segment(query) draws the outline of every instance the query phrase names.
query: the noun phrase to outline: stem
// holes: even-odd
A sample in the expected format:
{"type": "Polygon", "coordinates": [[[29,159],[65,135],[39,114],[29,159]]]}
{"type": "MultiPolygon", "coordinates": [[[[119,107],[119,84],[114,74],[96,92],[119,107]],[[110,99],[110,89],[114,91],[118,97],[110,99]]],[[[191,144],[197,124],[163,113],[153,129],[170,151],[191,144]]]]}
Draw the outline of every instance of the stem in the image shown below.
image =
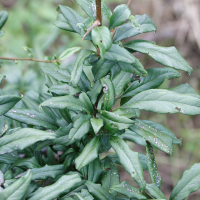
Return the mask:
{"type": "Polygon", "coordinates": [[[101,26],[102,23],[102,19],[101,12],[101,0],[96,0],[96,21],[99,21],[101,26]]]}
{"type": "Polygon", "coordinates": [[[102,21],[101,10],[101,0],[96,0],[96,20],[91,27],[87,29],[87,31],[83,37],[81,42],[83,42],[83,41],[86,37],[91,32],[93,28],[98,27],[102,25],[102,21]]]}
{"type": "Polygon", "coordinates": [[[128,7],[130,5],[131,1],[132,0],[128,0],[127,5],[128,7]]]}
{"type": "Polygon", "coordinates": [[[14,58],[0,57],[0,60],[10,60],[14,61],[18,60],[29,61],[40,62],[47,63],[51,63],[58,62],[58,60],[43,60],[31,58],[14,58]]]}

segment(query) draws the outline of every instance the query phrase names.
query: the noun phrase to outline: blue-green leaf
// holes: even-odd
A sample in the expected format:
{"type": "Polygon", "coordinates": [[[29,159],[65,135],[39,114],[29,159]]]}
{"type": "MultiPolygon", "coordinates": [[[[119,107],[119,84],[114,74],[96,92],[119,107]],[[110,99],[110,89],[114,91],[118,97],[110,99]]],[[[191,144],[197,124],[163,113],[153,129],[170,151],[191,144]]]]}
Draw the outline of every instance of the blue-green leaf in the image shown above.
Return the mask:
{"type": "Polygon", "coordinates": [[[147,157],[146,155],[147,160],[147,164],[150,177],[153,183],[156,184],[156,185],[159,189],[161,185],[161,177],[159,173],[157,165],[155,159],[154,155],[153,148],[150,144],[151,143],[147,143],[146,149],[147,153],[147,157]]]}
{"type": "Polygon", "coordinates": [[[85,147],[82,152],[75,160],[76,169],[80,170],[83,167],[87,165],[97,158],[98,156],[98,152],[101,144],[100,140],[100,136],[95,136],[85,147]],[[88,156],[89,155],[91,156],[88,156]]]}
{"type": "Polygon", "coordinates": [[[4,137],[0,138],[0,154],[3,154],[12,152],[18,150],[22,150],[29,146],[36,143],[37,142],[46,140],[51,139],[55,139],[56,137],[55,133],[51,132],[42,131],[40,130],[27,128],[23,128],[9,135],[5,135],[4,137]]]}
{"type": "Polygon", "coordinates": [[[104,106],[105,110],[110,111],[110,110],[114,104],[115,103],[114,94],[114,89],[113,84],[110,79],[111,78],[105,77],[101,79],[102,87],[103,85],[104,99],[104,106]]]}
{"type": "Polygon", "coordinates": [[[100,118],[103,119],[106,124],[114,125],[115,126],[120,130],[126,129],[133,125],[136,122],[132,120],[131,120],[128,118],[123,116],[119,116],[118,114],[111,112],[109,112],[101,110],[100,109],[99,114],[100,118]]]}
{"type": "Polygon", "coordinates": [[[74,47],[66,49],[63,53],[62,51],[62,53],[59,57],[58,59],[60,60],[64,60],[72,55],[81,49],[81,47],[74,47]]]}
{"type": "Polygon", "coordinates": [[[184,172],[181,178],[178,182],[174,189],[173,190],[170,197],[170,200],[177,200],[184,199],[190,195],[191,193],[196,191],[200,189],[200,163],[199,163],[194,164],[194,165],[184,172]]]}
{"type": "Polygon", "coordinates": [[[49,99],[45,101],[41,104],[40,103],[40,107],[47,107],[51,108],[64,109],[66,108],[73,111],[80,111],[87,112],[89,113],[90,111],[85,108],[85,104],[83,102],[76,98],[70,95],[66,95],[68,96],[56,97],[54,97],[49,99]]]}
{"type": "Polygon", "coordinates": [[[73,30],[79,34],[81,34],[81,28],[78,26],[76,25],[79,23],[83,23],[85,19],[86,18],[84,18],[77,13],[76,11],[69,7],[65,6],[59,5],[59,7],[58,7],[65,18],[68,22],[68,23],[72,28],[73,30]]]}
{"type": "Polygon", "coordinates": [[[130,185],[125,181],[120,184],[116,185],[115,185],[111,187],[111,192],[112,190],[116,191],[121,194],[129,198],[140,199],[147,199],[147,197],[141,193],[143,192],[137,188],[135,188],[130,185]]]}
{"type": "Polygon", "coordinates": [[[76,3],[81,6],[81,7],[89,17],[93,18],[94,21],[96,18],[96,4],[94,0],[75,0],[76,3]]]}
{"type": "Polygon", "coordinates": [[[115,34],[114,39],[116,42],[127,38],[135,36],[139,34],[144,33],[155,31],[157,30],[157,28],[154,22],[150,19],[148,15],[144,14],[145,15],[136,15],[135,18],[140,25],[140,29],[138,29],[132,26],[131,22],[126,23],[118,27],[115,34]]]}
{"type": "Polygon", "coordinates": [[[2,115],[6,113],[15,106],[15,104],[19,102],[21,99],[22,98],[17,96],[3,95],[5,96],[0,96],[0,115],[2,115]]]}
{"type": "Polygon", "coordinates": [[[59,14],[57,17],[55,23],[54,21],[54,25],[63,30],[70,31],[71,32],[75,32],[75,30],[70,26],[68,22],[63,15],[64,14],[59,14]]]}
{"type": "Polygon", "coordinates": [[[124,23],[128,19],[131,14],[131,12],[129,8],[126,4],[122,4],[118,6],[117,6],[114,10],[112,15],[110,19],[110,22],[109,29],[112,29],[124,23]]]}
{"type": "Polygon", "coordinates": [[[106,190],[102,188],[100,184],[95,184],[90,181],[86,181],[85,185],[86,185],[90,193],[98,200],[113,200],[115,199],[113,195],[112,197],[112,194],[111,194],[106,190]]]}
{"type": "Polygon", "coordinates": [[[76,86],[78,83],[81,77],[83,69],[83,64],[86,59],[87,58],[89,57],[92,52],[93,51],[87,50],[82,50],[77,57],[72,71],[71,76],[71,81],[73,86],[76,86]]]}
{"type": "Polygon", "coordinates": [[[52,185],[41,188],[40,188],[34,192],[32,196],[29,200],[50,199],[48,200],[52,199],[51,200],[58,198],[58,196],[59,196],[65,193],[70,192],[73,187],[78,183],[81,182],[81,179],[79,175],[77,174],[73,174],[75,175],[64,175],[53,184],[52,185]]]}
{"type": "Polygon", "coordinates": [[[118,137],[113,136],[110,138],[110,142],[112,146],[119,158],[120,162],[124,167],[125,169],[138,184],[141,188],[143,191],[145,188],[146,183],[144,179],[143,171],[139,158],[139,156],[137,152],[133,152],[130,148],[122,139],[118,137]]]}
{"type": "Polygon", "coordinates": [[[74,122],[73,127],[70,131],[68,136],[69,140],[68,144],[72,144],[73,143],[77,140],[80,140],[83,136],[89,132],[91,126],[90,123],[91,116],[87,115],[82,115],[74,122]]]}
{"type": "Polygon", "coordinates": [[[103,126],[103,120],[101,119],[92,118],[90,119],[91,123],[91,124],[96,135],[98,133],[103,126]]]}
{"type": "Polygon", "coordinates": [[[23,197],[26,193],[29,187],[29,185],[32,179],[32,172],[29,170],[27,174],[19,179],[17,180],[12,184],[11,185],[0,192],[0,199],[3,200],[10,200],[14,199],[15,200],[19,200],[23,199],[23,197]]]}
{"type": "Polygon", "coordinates": [[[143,40],[132,40],[134,41],[127,42],[125,45],[126,48],[145,54],[147,54],[153,58],[154,60],[163,65],[166,66],[181,70],[186,71],[190,74],[194,71],[193,70],[183,58],[179,53],[175,47],[161,47],[156,45],[151,42],[143,40]]]}
{"type": "Polygon", "coordinates": [[[36,111],[33,109],[25,109],[17,108],[10,110],[7,114],[6,112],[5,116],[25,124],[38,126],[43,127],[47,129],[56,129],[58,128],[57,125],[54,120],[50,119],[52,118],[50,117],[43,112],[36,111]]]}
{"type": "Polygon", "coordinates": [[[8,14],[7,11],[0,11],[0,31],[6,22],[8,18],[8,14]]]}
{"type": "Polygon", "coordinates": [[[200,113],[200,104],[199,97],[193,96],[195,95],[186,94],[182,94],[175,92],[167,90],[161,89],[153,89],[145,91],[144,91],[136,95],[132,98],[125,104],[121,107],[124,108],[137,108],[141,110],[145,110],[157,113],[165,114],[168,113],[172,113],[172,114],[180,112],[187,115],[199,115],[200,113]]]}
{"type": "Polygon", "coordinates": [[[141,120],[135,119],[135,123],[136,122],[133,126],[130,127],[131,130],[141,136],[147,141],[154,147],[169,154],[172,154],[173,152],[173,148],[172,137],[167,134],[163,133],[152,127],[148,124],[141,120]]]}
{"type": "Polygon", "coordinates": [[[146,184],[146,189],[150,195],[156,199],[165,200],[167,199],[163,193],[161,191],[156,185],[157,184],[146,184]]]}
{"type": "Polygon", "coordinates": [[[139,93],[146,90],[151,89],[153,89],[159,87],[164,81],[166,76],[169,79],[176,78],[180,77],[180,75],[176,70],[168,68],[151,68],[147,70],[148,75],[146,77],[142,77],[141,76],[140,81],[134,81],[125,91],[122,96],[123,97],[134,96],[139,93]]]}

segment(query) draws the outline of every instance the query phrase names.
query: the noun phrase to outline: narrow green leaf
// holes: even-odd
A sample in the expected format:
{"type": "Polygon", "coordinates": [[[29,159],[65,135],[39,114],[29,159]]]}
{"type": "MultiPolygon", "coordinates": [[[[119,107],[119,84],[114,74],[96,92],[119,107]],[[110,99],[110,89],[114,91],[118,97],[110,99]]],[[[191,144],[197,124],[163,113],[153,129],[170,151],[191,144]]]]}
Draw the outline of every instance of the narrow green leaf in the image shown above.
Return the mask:
{"type": "Polygon", "coordinates": [[[100,136],[95,136],[85,147],[82,152],[75,160],[76,169],[80,170],[83,167],[87,165],[97,158],[98,156],[98,152],[101,144],[100,141],[100,136]],[[88,156],[89,155],[91,156],[88,156]]]}
{"type": "MultiPolygon", "coordinates": [[[[88,77],[87,75],[86,77],[86,73],[83,71],[80,78],[80,79],[78,83],[79,88],[80,87],[82,91],[86,92],[90,91],[91,87],[91,83],[88,77]]],[[[83,67],[84,69],[84,66],[83,67]]]]}
{"type": "Polygon", "coordinates": [[[118,6],[114,9],[114,10],[112,15],[110,19],[110,22],[109,29],[112,29],[122,24],[130,17],[131,13],[130,9],[129,8],[126,4],[122,4],[118,6]]]}
{"type": "Polygon", "coordinates": [[[98,97],[103,87],[102,86],[101,82],[98,80],[98,81],[94,83],[92,90],[89,91],[88,94],[91,100],[92,104],[95,104],[98,97]]]}
{"type": "Polygon", "coordinates": [[[81,111],[90,113],[88,112],[90,111],[85,108],[85,104],[83,103],[78,99],[70,95],[65,95],[67,96],[58,97],[54,97],[49,99],[45,101],[41,104],[40,103],[40,108],[44,106],[45,107],[61,109],[65,109],[66,108],[73,111],[81,111]]]}
{"type": "Polygon", "coordinates": [[[0,155],[0,163],[3,164],[13,164],[15,162],[17,162],[15,161],[19,158],[18,157],[17,153],[13,153],[15,152],[8,154],[0,155]]]}
{"type": "Polygon", "coordinates": [[[114,89],[115,89],[115,95],[118,96],[122,93],[127,84],[129,84],[132,78],[132,74],[128,72],[126,72],[122,70],[113,78],[113,80],[112,81],[114,89]]]}
{"type": "Polygon", "coordinates": [[[51,76],[52,77],[57,80],[60,81],[67,83],[70,82],[71,77],[68,71],[66,70],[61,69],[58,67],[50,65],[46,66],[47,65],[43,65],[41,68],[44,73],[51,76]]]}
{"type": "Polygon", "coordinates": [[[120,136],[122,139],[131,141],[142,146],[146,146],[146,140],[142,137],[134,132],[128,129],[127,131],[126,129],[126,132],[120,136]]]}
{"type": "MultiPolygon", "coordinates": [[[[32,173],[32,180],[45,180],[49,178],[55,178],[59,175],[60,175],[64,174],[65,170],[63,165],[57,165],[51,166],[45,165],[44,167],[31,169],[32,173]]],[[[16,178],[18,178],[25,175],[28,172],[24,172],[24,173],[18,175],[16,178]]]]}
{"type": "Polygon", "coordinates": [[[75,0],[76,3],[81,6],[81,7],[89,17],[93,18],[94,21],[96,18],[96,4],[94,0],[75,0]]]}
{"type": "MultiPolygon", "coordinates": [[[[110,72],[111,78],[112,81],[113,79],[116,75],[116,74],[120,72],[120,70],[121,70],[119,66],[119,62],[115,63],[115,65],[111,68],[110,72]]],[[[124,62],[123,64],[125,64],[124,62]]],[[[113,62],[114,62],[114,61],[113,60],[113,62]]],[[[125,70],[124,69],[124,71],[125,71],[125,70]]]]}
{"type": "Polygon", "coordinates": [[[81,90],[77,87],[73,87],[65,83],[66,84],[62,83],[60,84],[56,84],[52,85],[49,89],[49,91],[58,95],[73,95],[79,93],[81,90]]]}
{"type": "Polygon", "coordinates": [[[49,186],[43,188],[39,188],[33,195],[29,200],[37,200],[42,199],[47,200],[51,200],[55,199],[59,196],[70,191],[77,183],[81,182],[81,179],[79,175],[75,174],[76,175],[64,175],[53,184],[49,186]]]}
{"type": "Polygon", "coordinates": [[[83,92],[79,95],[79,99],[85,104],[85,107],[88,108],[86,109],[90,111],[90,114],[93,114],[93,106],[87,94],[83,92]]]}
{"type": "Polygon", "coordinates": [[[138,59],[135,59],[135,63],[134,64],[130,64],[123,62],[118,62],[119,67],[123,70],[123,71],[128,72],[135,74],[137,74],[139,76],[145,76],[147,75],[147,71],[145,70],[143,65],[142,65],[138,59]]]}
{"type": "Polygon", "coordinates": [[[180,75],[176,70],[168,68],[151,68],[147,70],[148,75],[146,77],[142,77],[141,76],[140,81],[134,81],[125,91],[122,96],[123,97],[134,96],[139,93],[146,90],[151,89],[153,89],[159,87],[164,81],[166,76],[169,79],[176,78],[180,77],[180,75]]]}
{"type": "Polygon", "coordinates": [[[182,94],[187,94],[195,97],[200,98],[200,94],[199,96],[194,89],[187,83],[186,84],[182,84],[178,86],[168,89],[168,90],[182,94]]]}
{"type": "Polygon", "coordinates": [[[68,23],[73,29],[73,30],[79,34],[81,34],[81,30],[79,26],[76,25],[79,23],[84,23],[82,22],[86,19],[84,18],[77,13],[76,11],[69,7],[65,6],[59,5],[58,10],[59,8],[61,12],[65,18],[68,22],[68,23]]]}
{"type": "Polygon", "coordinates": [[[57,125],[54,120],[53,120],[43,112],[39,112],[34,110],[35,109],[26,109],[16,108],[18,109],[13,109],[9,111],[9,112],[5,114],[5,116],[25,124],[38,126],[43,127],[49,129],[56,129],[58,128],[57,125]]]}
{"type": "Polygon", "coordinates": [[[99,158],[96,159],[92,162],[89,164],[88,169],[88,180],[94,183],[96,183],[99,179],[103,171],[101,167],[101,164],[99,158]]]}
{"type": "Polygon", "coordinates": [[[112,13],[110,9],[104,1],[102,1],[102,6],[101,4],[102,9],[102,13],[105,15],[108,20],[110,20],[110,19],[112,15],[112,13]]]}
{"type": "Polygon", "coordinates": [[[155,24],[150,18],[148,15],[144,14],[145,15],[136,15],[135,18],[140,25],[140,30],[132,26],[131,22],[126,23],[118,27],[115,34],[114,39],[116,42],[121,40],[135,36],[139,34],[144,33],[155,31],[157,30],[157,28],[155,24]]]}
{"type": "Polygon", "coordinates": [[[112,44],[111,48],[107,51],[106,51],[105,55],[105,59],[112,61],[118,61],[130,64],[135,64],[135,63],[137,59],[130,53],[125,49],[122,47],[121,47],[117,44],[112,44]]]}
{"type": "Polygon", "coordinates": [[[8,14],[7,11],[0,11],[0,31],[6,22],[8,18],[8,14]]]}
{"type": "Polygon", "coordinates": [[[70,26],[68,22],[63,15],[64,14],[58,14],[58,15],[55,22],[54,21],[54,25],[61,29],[66,31],[75,32],[75,30],[70,26]]]}
{"type": "Polygon", "coordinates": [[[129,17],[129,21],[131,22],[132,27],[137,28],[135,29],[140,30],[141,26],[138,22],[136,18],[134,18],[136,17],[132,15],[129,17]]]}
{"type": "Polygon", "coordinates": [[[131,41],[125,44],[125,47],[132,50],[142,53],[147,54],[153,58],[154,60],[163,65],[177,69],[181,70],[186,71],[190,74],[194,71],[193,70],[183,58],[179,53],[175,47],[161,47],[154,44],[148,41],[142,40],[133,40],[135,41],[131,41]]]}
{"type": "Polygon", "coordinates": [[[27,158],[21,158],[19,157],[16,161],[11,167],[11,168],[18,167],[28,169],[39,168],[41,167],[38,163],[35,157],[27,158]]]}
{"type": "Polygon", "coordinates": [[[90,193],[98,200],[114,200],[115,198],[106,190],[102,188],[100,184],[95,184],[90,181],[86,181],[85,185],[86,185],[90,193]]]}
{"type": "Polygon", "coordinates": [[[91,123],[91,124],[96,135],[98,133],[103,126],[103,120],[101,119],[92,118],[90,119],[91,123]]]}
{"type": "Polygon", "coordinates": [[[7,180],[9,180],[13,178],[13,174],[11,170],[8,170],[4,175],[4,179],[7,180]]]}
{"type": "Polygon", "coordinates": [[[170,200],[177,200],[184,199],[189,196],[192,192],[195,192],[200,189],[200,163],[196,163],[183,173],[182,177],[181,178],[178,182],[174,189],[173,190],[170,197],[170,200]]]}
{"type": "Polygon", "coordinates": [[[146,149],[147,153],[147,164],[150,177],[153,183],[156,184],[156,185],[159,189],[161,185],[161,177],[159,173],[158,168],[156,163],[154,154],[153,149],[153,147],[149,144],[151,143],[147,143],[146,149]]]}
{"type": "Polygon", "coordinates": [[[87,58],[89,57],[92,52],[93,51],[87,50],[82,50],[77,57],[72,71],[71,76],[71,81],[73,86],[76,86],[78,83],[81,77],[81,76],[83,69],[83,64],[86,59],[87,58]]]}
{"type": "Polygon", "coordinates": [[[161,89],[152,89],[150,90],[144,91],[138,94],[125,104],[121,107],[124,108],[137,108],[141,110],[145,110],[157,113],[165,114],[168,113],[172,113],[172,114],[180,112],[187,115],[199,115],[200,113],[200,102],[198,97],[195,97],[191,95],[186,94],[182,94],[175,92],[167,90],[161,89]]]}
{"type": "Polygon", "coordinates": [[[102,135],[101,133],[101,146],[99,152],[102,153],[107,152],[111,147],[109,137],[107,134],[103,133],[102,135]]]}
{"type": "Polygon", "coordinates": [[[132,127],[130,127],[131,130],[141,136],[150,143],[154,147],[169,154],[172,154],[173,152],[173,148],[172,137],[169,136],[169,135],[159,131],[156,129],[155,129],[148,124],[141,120],[135,119],[135,123],[136,122],[132,127]]]}
{"type": "Polygon", "coordinates": [[[145,123],[153,128],[155,128],[153,129],[159,131],[168,135],[172,138],[173,144],[180,144],[181,146],[181,139],[177,139],[175,135],[168,129],[162,125],[158,123],[153,122],[148,120],[143,120],[144,123],[145,121],[145,123]]]}
{"type": "Polygon", "coordinates": [[[115,103],[114,94],[114,89],[113,85],[111,81],[108,77],[104,77],[106,78],[102,78],[101,81],[103,87],[104,97],[104,106],[105,110],[110,111],[110,110],[114,104],[115,103]]]}
{"type": "Polygon", "coordinates": [[[92,30],[91,37],[92,35],[92,40],[94,45],[99,47],[101,56],[102,59],[104,60],[105,51],[109,50],[112,44],[112,37],[111,33],[108,28],[104,26],[100,26],[100,27],[93,28],[92,30]]]}
{"type": "Polygon", "coordinates": [[[21,200],[27,191],[29,187],[29,185],[32,179],[32,172],[29,170],[27,174],[16,181],[8,187],[0,192],[0,199],[3,200],[10,200],[14,199],[17,200],[21,200]]]}
{"type": "Polygon", "coordinates": [[[138,153],[137,152],[133,152],[130,148],[122,139],[118,137],[113,136],[110,138],[110,142],[112,146],[119,158],[120,162],[124,167],[125,169],[138,184],[141,188],[143,191],[145,188],[146,183],[144,180],[143,170],[140,162],[138,153]]]}
{"type": "Polygon", "coordinates": [[[33,129],[28,128],[24,128],[9,135],[5,135],[4,137],[0,138],[0,154],[3,154],[12,152],[18,150],[22,150],[29,146],[36,143],[37,142],[46,140],[51,139],[55,139],[55,133],[51,132],[49,132],[33,129]]]}
{"type": "Polygon", "coordinates": [[[94,199],[90,193],[89,193],[87,189],[83,189],[82,188],[81,193],[74,193],[76,194],[73,194],[77,196],[79,200],[93,200],[94,199]]]}
{"type": "Polygon", "coordinates": [[[106,172],[102,177],[101,182],[102,184],[102,188],[108,191],[114,196],[118,195],[117,194],[117,192],[113,190],[110,190],[110,189],[112,186],[120,184],[120,176],[118,171],[117,166],[116,164],[112,162],[112,160],[107,157],[106,158],[104,164],[104,168],[106,171],[106,172]]]}
{"type": "Polygon", "coordinates": [[[113,111],[113,113],[115,113],[119,115],[119,116],[123,116],[127,118],[139,118],[140,116],[140,110],[138,109],[124,109],[120,108],[118,109],[113,111]]]}
{"type": "Polygon", "coordinates": [[[81,49],[81,47],[72,47],[74,48],[69,48],[67,49],[63,52],[62,53],[59,57],[58,59],[60,60],[64,60],[72,55],[81,49]]]}
{"type": "Polygon", "coordinates": [[[112,112],[102,111],[104,110],[100,111],[99,110],[99,115],[101,119],[103,119],[106,124],[112,124],[118,128],[120,130],[126,129],[133,125],[134,123],[134,121],[127,118],[123,116],[119,116],[118,114],[112,112]]]}
{"type": "Polygon", "coordinates": [[[147,199],[147,197],[141,193],[143,192],[137,188],[135,188],[131,186],[125,181],[120,184],[116,185],[115,185],[111,187],[111,192],[112,190],[116,191],[121,194],[129,198],[143,199],[147,199]]]}
{"type": "Polygon", "coordinates": [[[6,113],[15,106],[15,104],[19,102],[21,99],[21,97],[16,96],[4,95],[2,96],[0,96],[0,115],[2,115],[6,113]]]}
{"type": "Polygon", "coordinates": [[[89,132],[91,125],[90,127],[90,122],[91,116],[87,115],[82,115],[74,122],[73,127],[70,131],[68,136],[69,140],[68,144],[71,144],[78,140],[80,140],[83,136],[89,132]]]}
{"type": "Polygon", "coordinates": [[[100,59],[95,63],[94,64],[92,68],[92,70],[94,77],[95,80],[98,80],[105,76],[111,69],[114,65],[115,65],[116,61],[105,60],[105,59],[103,60],[102,58],[100,59]]]}
{"type": "Polygon", "coordinates": [[[166,200],[167,198],[165,196],[157,186],[156,184],[146,184],[146,189],[150,195],[157,199],[159,199],[166,200]]]}
{"type": "Polygon", "coordinates": [[[54,140],[56,144],[62,145],[66,145],[68,141],[69,140],[68,135],[73,126],[73,124],[71,123],[66,127],[62,127],[55,132],[57,138],[54,140]]]}

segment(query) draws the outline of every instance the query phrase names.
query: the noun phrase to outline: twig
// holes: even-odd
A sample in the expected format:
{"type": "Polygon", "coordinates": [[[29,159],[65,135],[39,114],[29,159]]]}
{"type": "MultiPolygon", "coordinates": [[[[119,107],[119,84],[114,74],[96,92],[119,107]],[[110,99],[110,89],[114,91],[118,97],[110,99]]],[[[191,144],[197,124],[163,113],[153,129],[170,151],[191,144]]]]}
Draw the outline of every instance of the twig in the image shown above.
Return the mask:
{"type": "Polygon", "coordinates": [[[87,34],[88,36],[89,34],[92,30],[94,28],[102,25],[102,21],[101,10],[101,0],[96,0],[96,20],[92,25],[91,27],[87,29],[87,31],[83,37],[81,42],[84,42],[82,41],[86,38],[87,34]]]}
{"type": "Polygon", "coordinates": [[[47,63],[51,63],[60,62],[57,60],[43,60],[31,58],[14,58],[0,57],[0,60],[10,60],[14,61],[18,60],[29,61],[40,62],[47,63]]]}
{"type": "Polygon", "coordinates": [[[128,7],[130,5],[131,1],[132,0],[128,0],[127,5],[128,7]]]}
{"type": "Polygon", "coordinates": [[[91,27],[87,29],[87,31],[83,37],[81,41],[81,44],[85,38],[92,30],[92,29],[101,25],[100,21],[98,21],[96,20],[91,27]]]}

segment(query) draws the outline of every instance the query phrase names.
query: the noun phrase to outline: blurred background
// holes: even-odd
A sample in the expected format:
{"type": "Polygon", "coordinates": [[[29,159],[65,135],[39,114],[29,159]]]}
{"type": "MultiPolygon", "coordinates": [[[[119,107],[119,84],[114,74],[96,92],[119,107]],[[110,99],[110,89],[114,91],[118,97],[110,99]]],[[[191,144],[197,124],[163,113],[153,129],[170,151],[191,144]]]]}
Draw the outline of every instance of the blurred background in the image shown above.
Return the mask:
{"type": "MultiPolygon", "coordinates": [[[[57,15],[56,9],[59,4],[67,5],[72,7],[80,13],[84,12],[71,0],[0,0],[0,10],[6,10],[9,14],[9,18],[3,29],[5,33],[4,37],[0,38],[0,56],[13,57],[27,57],[27,53],[21,47],[27,46],[33,49],[35,58],[44,59],[45,55],[51,57],[55,54],[58,55],[67,48],[75,46],[80,46],[84,48],[90,48],[90,44],[85,40],[81,45],[81,39],[79,35],[72,34],[58,29],[54,24],[57,15]]],[[[180,72],[182,77],[169,81],[167,78],[160,88],[166,88],[173,87],[185,83],[189,83],[200,95],[200,0],[133,0],[130,6],[133,15],[148,14],[158,27],[157,33],[147,33],[134,37],[140,39],[154,41],[159,45],[167,47],[170,46],[175,46],[194,70],[193,74],[189,75],[184,72],[180,72]]],[[[148,119],[162,124],[170,129],[178,138],[182,138],[182,146],[174,146],[174,152],[173,156],[169,156],[162,152],[155,150],[156,159],[162,179],[162,190],[168,199],[173,188],[181,177],[183,172],[195,163],[200,162],[200,153],[199,149],[200,143],[200,116],[186,116],[182,114],[170,114],[164,115],[145,112],[141,112],[141,119],[148,119]]],[[[26,95],[32,98],[37,98],[38,93],[47,91],[44,81],[43,75],[39,67],[45,64],[23,61],[19,61],[17,65],[12,61],[0,62],[0,74],[7,75],[1,86],[4,94],[21,94],[26,95]]],[[[147,56],[136,54],[146,68],[157,67],[160,65],[147,56]]],[[[128,1],[120,0],[105,0],[112,10],[120,3],[125,3],[128,1]]],[[[134,183],[126,172],[121,169],[121,181],[127,180],[134,187],[134,183]]],[[[145,154],[145,148],[132,143],[129,143],[132,149],[145,154]]],[[[190,195],[189,200],[200,200],[200,191],[190,195]]],[[[74,60],[74,55],[62,63],[61,67],[74,60]]],[[[144,171],[147,182],[151,182],[147,171],[144,171]]],[[[1,127],[1,117],[0,119],[0,129],[1,127]]]]}

